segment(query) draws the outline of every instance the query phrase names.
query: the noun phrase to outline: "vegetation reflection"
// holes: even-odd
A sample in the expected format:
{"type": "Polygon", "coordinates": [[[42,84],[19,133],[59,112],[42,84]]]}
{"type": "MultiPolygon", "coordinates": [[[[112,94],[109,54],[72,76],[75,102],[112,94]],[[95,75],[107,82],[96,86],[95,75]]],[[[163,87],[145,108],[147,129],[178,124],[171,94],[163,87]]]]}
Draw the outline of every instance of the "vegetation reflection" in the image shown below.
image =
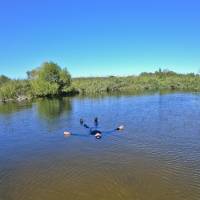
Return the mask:
{"type": "Polygon", "coordinates": [[[28,102],[23,102],[17,103],[13,102],[9,102],[7,103],[0,103],[0,116],[1,114],[4,115],[8,115],[13,113],[16,112],[27,109],[27,108],[31,108],[32,107],[32,103],[28,102]]]}
{"type": "Polygon", "coordinates": [[[42,99],[37,101],[37,110],[40,117],[44,119],[51,120],[55,119],[64,114],[69,113],[67,112],[71,111],[71,100],[69,98],[66,98],[62,99],[42,99]]]}

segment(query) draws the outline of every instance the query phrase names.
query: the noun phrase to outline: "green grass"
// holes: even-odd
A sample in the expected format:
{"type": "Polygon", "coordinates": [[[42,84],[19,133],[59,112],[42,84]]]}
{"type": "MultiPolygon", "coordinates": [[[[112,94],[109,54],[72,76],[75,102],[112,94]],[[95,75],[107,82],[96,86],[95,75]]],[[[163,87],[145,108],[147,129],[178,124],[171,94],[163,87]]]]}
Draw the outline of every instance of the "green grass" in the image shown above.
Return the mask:
{"type": "Polygon", "coordinates": [[[167,90],[190,91],[200,91],[200,76],[193,74],[180,74],[163,72],[159,73],[157,72],[155,73],[143,73],[139,76],[117,77],[106,77],[84,78],[77,78],[72,81],[73,87],[81,94],[99,94],[103,93],[124,92],[132,92],[155,91],[167,90]]]}
{"type": "Polygon", "coordinates": [[[6,83],[0,85],[0,99],[4,101],[9,100],[20,98],[20,97],[25,96],[26,98],[30,98],[31,94],[30,86],[30,82],[27,80],[11,80],[7,82],[4,82],[6,83]]]}
{"type": "MultiPolygon", "coordinates": [[[[116,77],[117,76],[103,77],[74,78],[69,81],[67,77],[65,81],[60,82],[56,81],[52,82],[53,81],[44,82],[48,87],[40,87],[39,83],[37,79],[17,80],[12,80],[5,77],[6,76],[0,76],[0,80],[2,77],[2,81],[0,81],[0,100],[18,99],[23,96],[29,98],[29,99],[33,98],[49,96],[53,97],[54,96],[72,95],[76,94],[85,95],[102,95],[118,93],[139,93],[149,91],[165,91],[163,90],[172,91],[185,91],[200,92],[200,74],[180,74],[170,71],[164,70],[166,71],[159,71],[152,73],[142,73],[138,76],[116,77]],[[38,87],[33,87],[33,80],[36,85],[38,87]],[[57,85],[56,89],[53,87],[56,83],[57,85]],[[61,91],[60,89],[60,85],[62,86],[61,91]]],[[[41,84],[42,86],[45,84],[41,84]]]]}

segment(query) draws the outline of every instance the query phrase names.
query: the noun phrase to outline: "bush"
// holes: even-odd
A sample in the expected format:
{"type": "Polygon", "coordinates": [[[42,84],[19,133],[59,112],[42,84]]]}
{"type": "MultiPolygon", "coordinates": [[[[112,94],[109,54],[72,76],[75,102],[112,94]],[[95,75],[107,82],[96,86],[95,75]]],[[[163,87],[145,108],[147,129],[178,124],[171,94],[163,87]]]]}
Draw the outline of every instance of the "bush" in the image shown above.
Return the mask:
{"type": "Polygon", "coordinates": [[[62,95],[67,93],[71,83],[71,77],[66,68],[65,69],[61,69],[58,65],[52,62],[44,62],[37,70],[37,72],[36,74],[34,69],[34,78],[35,79],[31,80],[31,84],[32,92],[33,96],[38,96],[42,97],[45,96],[49,96],[62,95]]]}
{"type": "Polygon", "coordinates": [[[29,81],[25,80],[12,80],[8,82],[3,84],[0,88],[0,98],[1,100],[16,99],[22,96],[30,96],[30,86],[29,81]]]}

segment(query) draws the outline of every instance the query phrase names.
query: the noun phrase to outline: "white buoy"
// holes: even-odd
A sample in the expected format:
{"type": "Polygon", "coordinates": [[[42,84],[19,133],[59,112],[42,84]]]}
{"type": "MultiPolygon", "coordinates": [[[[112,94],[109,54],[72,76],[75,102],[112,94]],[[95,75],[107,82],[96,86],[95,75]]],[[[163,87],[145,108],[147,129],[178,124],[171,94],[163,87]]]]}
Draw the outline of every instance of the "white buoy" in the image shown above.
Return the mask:
{"type": "Polygon", "coordinates": [[[64,131],[64,135],[67,136],[71,135],[72,134],[68,131],[64,131]]]}
{"type": "Polygon", "coordinates": [[[124,130],[124,125],[120,125],[118,128],[118,130],[124,130]]]}

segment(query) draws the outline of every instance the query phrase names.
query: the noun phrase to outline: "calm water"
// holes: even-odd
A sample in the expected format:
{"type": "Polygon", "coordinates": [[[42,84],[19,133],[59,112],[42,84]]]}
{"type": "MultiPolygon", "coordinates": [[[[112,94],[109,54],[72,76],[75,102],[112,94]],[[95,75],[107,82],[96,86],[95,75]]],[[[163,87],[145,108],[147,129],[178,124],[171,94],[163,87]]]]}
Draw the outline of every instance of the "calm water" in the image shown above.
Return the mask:
{"type": "Polygon", "coordinates": [[[121,96],[98,98],[67,98],[60,100],[40,100],[36,102],[27,104],[11,104],[0,105],[0,200],[7,200],[80,200],[119,200],[200,200],[200,95],[178,93],[162,95],[157,94],[142,96],[121,96]],[[90,125],[96,115],[100,118],[100,125],[103,130],[109,130],[123,123],[126,128],[124,132],[112,134],[105,134],[101,140],[96,140],[91,136],[86,135],[88,131],[79,126],[79,118],[83,117],[90,125]],[[76,136],[64,137],[63,133],[66,129],[76,133],[76,136]]]}

